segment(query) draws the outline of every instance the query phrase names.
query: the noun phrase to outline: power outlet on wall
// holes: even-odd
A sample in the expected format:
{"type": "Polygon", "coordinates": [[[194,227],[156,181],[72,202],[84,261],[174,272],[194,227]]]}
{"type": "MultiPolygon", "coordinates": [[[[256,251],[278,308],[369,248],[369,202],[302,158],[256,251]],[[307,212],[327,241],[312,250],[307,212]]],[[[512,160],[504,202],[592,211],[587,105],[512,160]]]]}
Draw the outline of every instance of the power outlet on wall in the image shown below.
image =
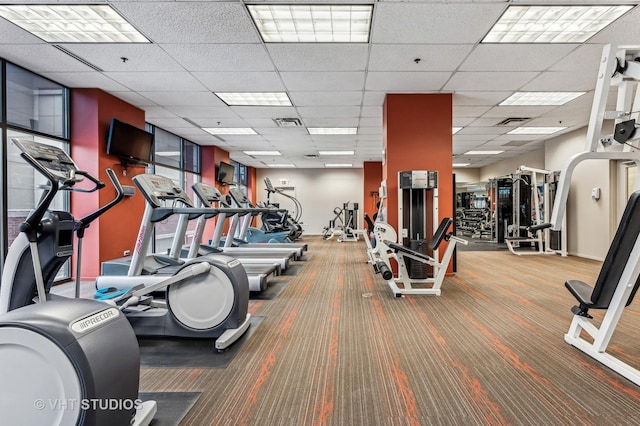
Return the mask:
{"type": "Polygon", "coordinates": [[[124,256],[130,256],[131,252],[130,254],[130,250],[125,250],[123,253],[124,256]]]}

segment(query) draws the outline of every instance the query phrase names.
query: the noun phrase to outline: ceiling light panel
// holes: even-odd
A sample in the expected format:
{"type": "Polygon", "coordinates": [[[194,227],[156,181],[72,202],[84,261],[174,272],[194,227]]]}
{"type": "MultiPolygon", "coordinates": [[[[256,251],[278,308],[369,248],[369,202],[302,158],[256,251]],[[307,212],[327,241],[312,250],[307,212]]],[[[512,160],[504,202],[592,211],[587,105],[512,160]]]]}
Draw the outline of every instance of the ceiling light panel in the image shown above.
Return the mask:
{"type": "Polygon", "coordinates": [[[331,156],[348,155],[354,155],[354,151],[350,150],[352,151],[318,151],[319,155],[331,156]]]}
{"type": "Polygon", "coordinates": [[[268,167],[275,168],[295,168],[295,166],[294,164],[290,164],[286,163],[288,164],[267,164],[268,167]]]}
{"type": "Polygon", "coordinates": [[[456,134],[458,132],[463,128],[461,127],[453,127],[452,130],[452,134],[456,134]]]}
{"type": "Polygon", "coordinates": [[[352,135],[357,134],[357,128],[307,128],[309,134],[314,135],[352,135]]]}
{"type": "Polygon", "coordinates": [[[579,6],[510,6],[500,18],[485,37],[482,43],[581,43],[587,40],[631,9],[633,5],[591,5],[579,6]]]}
{"type": "Polygon", "coordinates": [[[468,151],[463,155],[496,155],[501,153],[505,151],[501,150],[481,150],[483,151],[471,150],[473,151],[468,151]]]}
{"type": "Polygon", "coordinates": [[[587,92],[516,92],[498,105],[503,106],[533,106],[556,105],[563,105],[586,93],[587,92]]]}
{"type": "Polygon", "coordinates": [[[248,9],[262,37],[265,42],[340,43],[368,43],[373,5],[248,5],[248,9]]]}
{"type": "Polygon", "coordinates": [[[247,93],[227,92],[215,92],[215,94],[229,106],[293,106],[286,92],[276,92],[272,93],[266,92],[247,93]]]}
{"type": "Polygon", "coordinates": [[[112,8],[107,5],[88,5],[75,4],[71,5],[0,5],[0,16],[19,26],[29,32],[49,43],[149,43],[150,41],[130,24],[112,8]]]}
{"type": "Polygon", "coordinates": [[[279,156],[282,154],[278,151],[261,151],[257,150],[259,151],[243,151],[246,155],[253,156],[279,156]]]}
{"type": "Polygon", "coordinates": [[[251,128],[227,128],[218,127],[214,128],[201,128],[205,131],[213,135],[256,135],[257,133],[251,128]]]}
{"type": "Polygon", "coordinates": [[[325,167],[330,168],[345,168],[352,167],[354,166],[350,163],[325,163],[325,167]]]}
{"type": "Polygon", "coordinates": [[[566,129],[568,127],[523,127],[519,127],[512,130],[506,134],[519,135],[546,135],[555,133],[562,130],[566,129]]]}
{"type": "Polygon", "coordinates": [[[452,166],[455,167],[465,167],[469,165],[471,163],[453,163],[452,166]]]}

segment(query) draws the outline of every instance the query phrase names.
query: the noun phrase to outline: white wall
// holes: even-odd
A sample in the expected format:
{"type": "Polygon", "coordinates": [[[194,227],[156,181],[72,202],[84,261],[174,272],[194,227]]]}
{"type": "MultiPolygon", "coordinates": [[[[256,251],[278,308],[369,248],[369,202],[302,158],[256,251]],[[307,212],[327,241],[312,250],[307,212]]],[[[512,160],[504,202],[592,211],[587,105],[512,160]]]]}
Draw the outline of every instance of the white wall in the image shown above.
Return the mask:
{"type": "Polygon", "coordinates": [[[456,176],[456,185],[460,184],[469,183],[475,183],[480,182],[480,168],[454,168],[453,172],[456,176]]]}
{"type": "MultiPolygon", "coordinates": [[[[604,160],[588,160],[578,165],[573,174],[571,182],[566,215],[568,250],[569,254],[603,261],[613,237],[612,226],[615,221],[616,189],[615,169],[615,163],[604,160]],[[591,189],[599,186],[601,190],[601,197],[599,201],[591,199],[591,189]]],[[[561,136],[545,143],[545,163],[548,170],[561,170],[568,159],[573,155],[584,150],[587,129],[585,128],[561,136]]],[[[604,134],[610,129],[604,129],[604,134]]]]}
{"type": "MultiPolygon", "coordinates": [[[[280,186],[280,179],[289,180],[287,185],[295,189],[286,192],[299,200],[303,208],[302,219],[305,234],[322,234],[323,229],[335,215],[333,211],[335,207],[342,206],[346,201],[359,203],[358,218],[361,225],[363,220],[363,191],[364,186],[363,169],[256,169],[257,201],[266,201],[266,194],[263,181],[264,177],[269,177],[274,186],[280,186]]],[[[271,198],[271,202],[279,202],[283,208],[291,208],[290,201],[284,197],[277,195],[271,198]]],[[[371,215],[375,212],[367,212],[371,215]]]]}
{"type": "Polygon", "coordinates": [[[480,168],[480,180],[485,182],[493,178],[514,174],[516,169],[523,165],[534,168],[544,168],[545,164],[545,148],[540,148],[540,149],[524,153],[522,155],[505,159],[493,164],[480,168]]]}

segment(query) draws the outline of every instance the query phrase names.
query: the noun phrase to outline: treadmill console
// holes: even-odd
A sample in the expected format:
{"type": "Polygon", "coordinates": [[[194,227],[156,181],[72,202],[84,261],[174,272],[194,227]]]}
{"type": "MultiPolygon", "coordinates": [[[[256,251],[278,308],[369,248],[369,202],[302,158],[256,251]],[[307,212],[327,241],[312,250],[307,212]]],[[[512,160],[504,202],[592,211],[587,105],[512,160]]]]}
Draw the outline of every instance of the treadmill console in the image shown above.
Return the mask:
{"type": "Polygon", "coordinates": [[[222,195],[217,188],[209,184],[199,182],[194,184],[192,188],[194,192],[201,202],[206,206],[210,206],[214,203],[219,202],[222,195]]]}
{"type": "Polygon", "coordinates": [[[164,207],[163,202],[168,200],[181,202],[187,207],[193,207],[191,200],[182,188],[170,179],[163,176],[152,174],[141,174],[131,178],[147,200],[154,208],[164,207]]]}
{"type": "Polygon", "coordinates": [[[83,181],[82,175],[76,175],[78,168],[71,158],[61,149],[57,147],[41,143],[28,140],[14,138],[12,141],[22,152],[23,157],[37,168],[50,174],[58,181],[64,184],[70,184],[83,181]]]}
{"type": "Polygon", "coordinates": [[[249,200],[244,193],[242,193],[239,189],[235,188],[231,188],[229,191],[229,194],[239,206],[244,206],[248,205],[249,201],[249,200]]]}

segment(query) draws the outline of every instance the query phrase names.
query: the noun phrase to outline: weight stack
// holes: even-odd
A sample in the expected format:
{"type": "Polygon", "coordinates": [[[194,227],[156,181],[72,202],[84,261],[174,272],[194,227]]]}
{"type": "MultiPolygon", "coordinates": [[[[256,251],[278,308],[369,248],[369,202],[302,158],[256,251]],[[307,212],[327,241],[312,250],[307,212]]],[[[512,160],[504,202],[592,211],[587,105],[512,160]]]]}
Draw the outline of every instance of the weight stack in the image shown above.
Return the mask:
{"type": "MultiPolygon", "coordinates": [[[[411,279],[426,279],[428,276],[427,264],[417,261],[413,259],[405,258],[405,260],[410,280],[411,279]]],[[[427,241],[423,239],[418,239],[416,240],[410,240],[410,249],[417,252],[427,255],[427,241]]]]}

